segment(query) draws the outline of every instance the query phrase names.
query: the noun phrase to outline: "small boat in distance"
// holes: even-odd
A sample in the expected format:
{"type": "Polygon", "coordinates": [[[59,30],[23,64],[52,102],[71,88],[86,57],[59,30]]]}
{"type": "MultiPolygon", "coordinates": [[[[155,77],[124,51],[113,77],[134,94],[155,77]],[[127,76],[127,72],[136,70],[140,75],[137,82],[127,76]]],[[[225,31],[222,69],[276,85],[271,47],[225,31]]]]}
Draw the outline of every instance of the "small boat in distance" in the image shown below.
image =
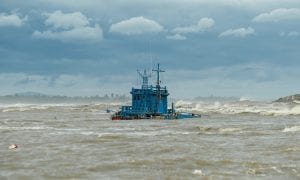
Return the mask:
{"type": "Polygon", "coordinates": [[[168,109],[168,96],[169,94],[166,86],[161,87],[160,82],[161,84],[160,77],[160,73],[165,71],[160,69],[160,65],[158,64],[156,69],[151,70],[157,73],[157,77],[156,86],[148,85],[148,80],[150,76],[147,73],[145,69],[143,73],[138,72],[142,79],[142,88],[132,88],[131,92],[132,98],[132,106],[122,106],[120,110],[111,116],[111,120],[125,120],[148,119],[176,119],[195,118],[199,118],[202,116],[197,114],[185,112],[176,112],[175,110],[174,103],[172,103],[171,109],[168,109]]]}

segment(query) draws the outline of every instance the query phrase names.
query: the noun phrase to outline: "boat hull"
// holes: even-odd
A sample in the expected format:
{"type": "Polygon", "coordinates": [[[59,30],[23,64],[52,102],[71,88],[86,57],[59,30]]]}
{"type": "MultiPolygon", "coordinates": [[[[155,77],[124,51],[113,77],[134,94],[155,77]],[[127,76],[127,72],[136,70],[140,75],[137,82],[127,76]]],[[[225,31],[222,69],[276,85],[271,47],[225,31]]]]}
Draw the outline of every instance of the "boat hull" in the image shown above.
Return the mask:
{"type": "Polygon", "coordinates": [[[111,116],[112,121],[113,120],[169,120],[184,119],[201,118],[201,115],[192,113],[179,113],[173,114],[159,115],[155,115],[139,116],[135,115],[123,116],[117,113],[111,116]]]}

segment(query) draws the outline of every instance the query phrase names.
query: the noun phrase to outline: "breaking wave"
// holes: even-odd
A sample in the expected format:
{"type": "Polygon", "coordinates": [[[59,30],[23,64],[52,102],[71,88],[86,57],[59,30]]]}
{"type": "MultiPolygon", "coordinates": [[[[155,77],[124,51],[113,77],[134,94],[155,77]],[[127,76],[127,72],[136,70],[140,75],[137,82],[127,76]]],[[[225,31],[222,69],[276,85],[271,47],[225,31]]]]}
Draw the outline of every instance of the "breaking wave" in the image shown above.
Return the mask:
{"type": "Polygon", "coordinates": [[[20,127],[12,127],[0,126],[0,130],[13,130],[17,131],[28,130],[43,130],[52,129],[54,128],[40,126],[36,126],[20,127]]]}
{"type": "Polygon", "coordinates": [[[0,104],[0,112],[16,112],[35,111],[40,111],[53,109],[58,108],[68,110],[88,111],[95,111],[95,112],[103,110],[101,111],[103,111],[107,109],[108,107],[113,109],[117,109],[118,107],[122,105],[122,103],[113,102],[111,103],[107,103],[87,104],[73,104],[69,103],[49,104],[24,104],[20,103],[16,104],[0,104]]]}
{"type": "Polygon", "coordinates": [[[244,100],[243,101],[227,102],[222,102],[218,101],[212,102],[199,102],[187,101],[179,100],[175,105],[178,111],[186,111],[204,114],[211,114],[215,113],[232,115],[235,114],[254,114],[266,116],[270,116],[291,115],[300,115],[300,104],[285,103],[271,102],[260,102],[244,100]]]}
{"type": "Polygon", "coordinates": [[[246,132],[245,129],[241,128],[233,127],[227,127],[223,128],[219,127],[205,127],[199,126],[197,127],[198,131],[198,134],[240,134],[246,132]]]}
{"type": "MultiPolygon", "coordinates": [[[[297,115],[300,115],[300,104],[294,103],[265,102],[251,101],[247,99],[243,98],[236,101],[193,101],[180,100],[175,103],[176,110],[180,112],[190,112],[197,113],[205,115],[214,114],[223,114],[227,115],[242,114],[253,114],[265,116],[297,115]]],[[[101,112],[105,113],[108,108],[113,112],[118,110],[120,106],[130,104],[130,102],[125,103],[123,102],[102,102],[104,103],[90,104],[73,104],[69,103],[47,104],[0,104],[0,112],[15,112],[38,111],[45,111],[59,108],[63,110],[69,111],[96,112],[101,112]]]]}
{"type": "Polygon", "coordinates": [[[284,128],[282,132],[295,132],[300,131],[300,126],[291,126],[293,127],[288,127],[284,128]]]}

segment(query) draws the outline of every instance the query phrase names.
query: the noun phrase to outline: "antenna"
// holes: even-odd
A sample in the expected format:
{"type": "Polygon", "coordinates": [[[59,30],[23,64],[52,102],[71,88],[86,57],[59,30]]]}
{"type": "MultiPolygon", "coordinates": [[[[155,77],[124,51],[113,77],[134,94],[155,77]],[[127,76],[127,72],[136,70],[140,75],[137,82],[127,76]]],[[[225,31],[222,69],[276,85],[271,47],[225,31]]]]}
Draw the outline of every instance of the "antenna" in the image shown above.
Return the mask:
{"type": "Polygon", "coordinates": [[[148,75],[146,69],[144,69],[144,73],[141,73],[138,69],[137,71],[140,76],[142,79],[142,89],[147,89],[148,87],[148,78],[152,77],[150,76],[152,75],[148,75]]]}
{"type": "Polygon", "coordinates": [[[149,52],[151,63],[151,68],[152,66],[152,61],[153,59],[151,51],[152,51],[151,46],[151,40],[149,40],[149,49],[147,50],[149,50],[148,54],[149,52]]]}
{"type": "Polygon", "coordinates": [[[151,80],[150,78],[150,80],[152,84],[152,80],[151,76],[152,78],[152,74],[151,70],[153,66],[153,58],[151,46],[151,38],[148,42],[148,53],[150,60],[150,69],[149,67],[150,75],[151,80]]]}

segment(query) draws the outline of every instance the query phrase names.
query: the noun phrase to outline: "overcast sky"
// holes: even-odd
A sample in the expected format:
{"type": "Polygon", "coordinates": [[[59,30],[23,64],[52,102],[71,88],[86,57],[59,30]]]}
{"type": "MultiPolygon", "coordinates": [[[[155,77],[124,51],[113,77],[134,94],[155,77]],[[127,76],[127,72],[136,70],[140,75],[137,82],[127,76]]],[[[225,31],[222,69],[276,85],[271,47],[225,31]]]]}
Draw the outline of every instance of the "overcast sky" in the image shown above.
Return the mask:
{"type": "Polygon", "coordinates": [[[227,96],[248,97],[256,99],[271,99],[300,92],[300,84],[298,79],[300,75],[300,0],[294,0],[180,0],[150,1],[128,0],[79,0],[0,0],[0,95],[31,91],[49,94],[55,94],[72,96],[83,95],[102,95],[106,93],[116,93],[129,95],[130,88],[138,84],[136,69],[150,68],[158,62],[166,72],[162,76],[163,83],[168,86],[172,98],[189,98],[197,96],[227,96]]]}

